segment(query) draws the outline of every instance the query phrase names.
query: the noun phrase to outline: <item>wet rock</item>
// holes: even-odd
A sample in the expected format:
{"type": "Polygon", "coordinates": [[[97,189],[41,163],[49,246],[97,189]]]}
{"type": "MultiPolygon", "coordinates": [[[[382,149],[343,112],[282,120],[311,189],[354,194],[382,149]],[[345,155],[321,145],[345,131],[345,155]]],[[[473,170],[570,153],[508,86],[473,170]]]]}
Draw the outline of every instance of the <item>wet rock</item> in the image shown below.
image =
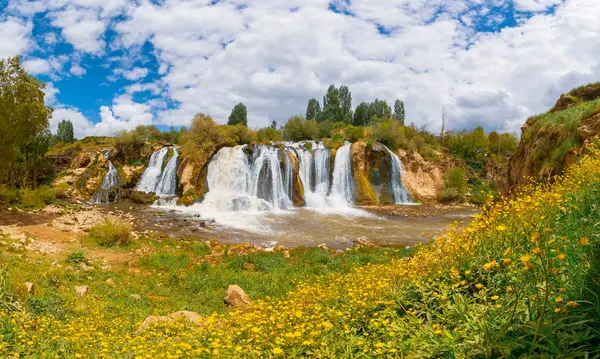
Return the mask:
{"type": "Polygon", "coordinates": [[[224,299],[225,304],[229,307],[238,308],[242,308],[251,305],[251,302],[249,297],[242,288],[237,285],[230,285],[227,290],[226,295],[224,299]]]}
{"type": "Polygon", "coordinates": [[[84,286],[76,286],[74,287],[76,294],[80,295],[78,296],[83,296],[89,294],[89,287],[86,285],[82,285],[84,286]]]}
{"type": "Polygon", "coordinates": [[[322,249],[327,250],[329,249],[326,243],[322,243],[318,245],[317,246],[317,247],[322,249]]]}
{"type": "Polygon", "coordinates": [[[35,286],[34,283],[30,282],[24,282],[24,285],[26,289],[27,293],[32,294],[34,294],[35,290],[35,286]]]}
{"type": "Polygon", "coordinates": [[[361,236],[353,241],[352,242],[354,246],[359,247],[373,247],[376,245],[366,237],[365,236],[361,236]]]}

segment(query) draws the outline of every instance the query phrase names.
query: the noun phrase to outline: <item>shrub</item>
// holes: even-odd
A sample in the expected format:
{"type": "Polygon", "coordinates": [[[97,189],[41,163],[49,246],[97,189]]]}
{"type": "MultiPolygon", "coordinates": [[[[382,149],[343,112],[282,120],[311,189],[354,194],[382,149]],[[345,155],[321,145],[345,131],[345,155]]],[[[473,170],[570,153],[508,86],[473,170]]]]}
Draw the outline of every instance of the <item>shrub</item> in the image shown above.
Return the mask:
{"type": "Polygon", "coordinates": [[[69,254],[66,259],[67,263],[71,264],[72,265],[76,265],[82,263],[86,263],[87,261],[85,252],[81,250],[77,250],[69,254]]]}
{"type": "Polygon", "coordinates": [[[53,187],[56,195],[56,198],[61,199],[65,199],[69,197],[69,193],[70,185],[66,182],[62,182],[53,187]]]}
{"type": "Polygon", "coordinates": [[[464,201],[465,199],[467,187],[466,172],[462,167],[455,167],[448,171],[445,177],[445,187],[442,191],[440,197],[442,201],[464,201]]]}
{"type": "Polygon", "coordinates": [[[86,237],[101,246],[107,247],[118,246],[123,246],[129,244],[131,240],[131,233],[133,229],[131,224],[117,218],[106,218],[104,223],[98,224],[92,227],[86,237]]]}
{"type": "Polygon", "coordinates": [[[319,133],[316,121],[312,120],[306,120],[301,117],[297,116],[289,119],[283,127],[283,139],[291,141],[311,140],[317,138],[319,133]]]}
{"type": "Polygon", "coordinates": [[[29,190],[29,189],[21,191],[21,203],[24,207],[29,208],[41,208],[49,204],[53,203],[56,199],[56,194],[55,190],[48,186],[41,186],[34,190],[29,190]]]}
{"type": "Polygon", "coordinates": [[[259,129],[257,132],[257,141],[261,143],[268,143],[274,141],[281,141],[282,137],[280,131],[274,128],[270,127],[266,127],[266,128],[259,129]]]}
{"type": "Polygon", "coordinates": [[[18,202],[19,198],[18,192],[15,190],[10,190],[6,190],[0,191],[0,204],[10,205],[14,204],[18,202]]]}
{"type": "Polygon", "coordinates": [[[390,119],[378,119],[371,127],[371,137],[372,141],[376,141],[384,144],[389,147],[397,148],[401,146],[405,139],[404,128],[399,121],[390,119]]]}

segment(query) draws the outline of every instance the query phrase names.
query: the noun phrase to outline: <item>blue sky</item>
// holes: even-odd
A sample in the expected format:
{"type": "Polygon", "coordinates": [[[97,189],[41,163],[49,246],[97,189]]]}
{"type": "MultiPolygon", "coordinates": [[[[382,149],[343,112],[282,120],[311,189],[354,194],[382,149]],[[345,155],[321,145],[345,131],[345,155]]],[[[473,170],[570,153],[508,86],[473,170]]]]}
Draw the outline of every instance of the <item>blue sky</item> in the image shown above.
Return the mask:
{"type": "Polygon", "coordinates": [[[501,128],[515,132],[528,116],[545,110],[561,93],[576,85],[600,80],[600,24],[600,3],[594,0],[334,0],[245,0],[218,1],[200,0],[133,1],[123,0],[61,0],[21,1],[9,0],[0,10],[0,57],[21,55],[28,71],[48,83],[47,102],[55,108],[52,129],[61,118],[73,120],[78,137],[95,134],[107,135],[142,124],[154,124],[163,127],[188,125],[194,113],[204,112],[224,124],[232,107],[240,101],[248,106],[250,127],[263,127],[275,120],[282,125],[289,116],[304,113],[309,97],[321,98],[330,83],[349,85],[355,107],[362,101],[404,99],[409,121],[438,130],[442,106],[447,110],[450,128],[459,129],[482,125],[488,130],[501,128]]]}

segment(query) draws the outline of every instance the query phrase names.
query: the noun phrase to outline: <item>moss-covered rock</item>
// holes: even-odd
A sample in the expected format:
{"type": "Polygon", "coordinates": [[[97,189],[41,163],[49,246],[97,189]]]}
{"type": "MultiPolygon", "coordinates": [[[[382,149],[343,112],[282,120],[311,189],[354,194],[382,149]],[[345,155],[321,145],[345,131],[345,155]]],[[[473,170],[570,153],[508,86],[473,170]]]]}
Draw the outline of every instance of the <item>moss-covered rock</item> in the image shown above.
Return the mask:
{"type": "Polygon", "coordinates": [[[367,172],[368,174],[367,148],[365,143],[359,142],[352,144],[350,148],[351,154],[351,167],[355,196],[355,204],[360,205],[373,205],[377,204],[377,197],[373,188],[368,178],[367,172]]]}

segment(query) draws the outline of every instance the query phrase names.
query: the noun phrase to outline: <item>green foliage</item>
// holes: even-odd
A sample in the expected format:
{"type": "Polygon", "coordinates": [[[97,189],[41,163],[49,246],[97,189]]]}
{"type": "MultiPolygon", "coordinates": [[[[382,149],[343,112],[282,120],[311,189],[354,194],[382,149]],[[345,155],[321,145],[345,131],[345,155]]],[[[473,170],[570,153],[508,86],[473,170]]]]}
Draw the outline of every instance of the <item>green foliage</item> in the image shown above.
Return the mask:
{"type": "Polygon", "coordinates": [[[8,283],[7,278],[7,273],[0,268],[0,310],[4,310],[10,312],[15,312],[22,311],[22,307],[16,296],[11,289],[8,283]]]}
{"type": "Polygon", "coordinates": [[[91,227],[86,237],[86,239],[100,246],[106,247],[121,246],[128,245],[131,241],[131,233],[133,229],[131,224],[117,218],[106,218],[104,222],[91,227]]]}
{"type": "Polygon", "coordinates": [[[466,197],[467,188],[467,184],[466,171],[461,167],[454,167],[446,173],[445,178],[445,186],[440,196],[441,200],[445,202],[458,201],[464,201],[466,197]]]}
{"type": "Polygon", "coordinates": [[[235,105],[228,119],[228,125],[242,125],[247,127],[247,110],[246,106],[242,103],[237,103],[239,104],[235,105]]]}
{"type": "Polygon", "coordinates": [[[206,164],[217,149],[221,147],[224,141],[222,133],[214,121],[211,117],[203,114],[196,114],[192,120],[190,129],[181,135],[181,149],[184,156],[190,159],[199,166],[198,170],[206,164]]]}
{"type": "Polygon", "coordinates": [[[53,110],[44,104],[44,83],[27,74],[21,63],[19,56],[0,60],[0,184],[5,182],[10,188],[36,186],[40,170],[45,164],[44,155],[49,146],[50,136],[48,129],[48,122],[53,110]]]}
{"type": "Polygon", "coordinates": [[[19,194],[17,190],[6,189],[2,189],[1,191],[0,189],[0,204],[9,205],[10,205],[18,203],[19,199],[19,194]]]}
{"type": "Polygon", "coordinates": [[[331,120],[326,120],[319,123],[318,123],[317,127],[318,131],[318,138],[324,139],[325,138],[330,138],[334,129],[334,124],[331,120]]]}
{"type": "Polygon", "coordinates": [[[67,182],[61,182],[54,186],[53,188],[55,192],[56,198],[61,199],[67,199],[69,196],[69,191],[71,187],[67,182]]]}
{"type": "Polygon", "coordinates": [[[281,132],[276,129],[272,127],[266,127],[268,128],[263,128],[258,130],[256,135],[258,143],[268,143],[272,141],[281,141],[282,137],[281,132]]]}
{"type": "MultiPolygon", "coordinates": [[[[348,124],[352,123],[352,96],[347,86],[341,86],[337,89],[334,84],[329,86],[326,94],[323,99],[323,109],[320,115],[315,118],[320,122],[328,120],[334,122],[342,122],[348,124]]],[[[312,107],[315,107],[314,102],[312,107]]]]}
{"type": "Polygon", "coordinates": [[[401,147],[405,142],[405,134],[404,128],[401,123],[397,120],[389,119],[379,119],[375,121],[371,127],[371,140],[376,141],[382,143],[388,147],[397,148],[401,147]]]}
{"type": "Polygon", "coordinates": [[[405,112],[404,103],[401,99],[397,99],[394,104],[394,111],[393,118],[399,121],[401,125],[405,125],[405,112]]]}
{"type": "Polygon", "coordinates": [[[283,127],[283,137],[285,140],[292,141],[311,140],[317,138],[319,133],[316,121],[312,120],[306,120],[301,117],[297,116],[289,119],[283,127]]]}
{"type": "Polygon", "coordinates": [[[41,186],[34,190],[27,189],[20,191],[21,204],[23,207],[36,209],[45,207],[46,205],[54,203],[56,200],[56,193],[54,189],[48,186],[41,186]]]}
{"type": "Polygon", "coordinates": [[[357,107],[354,114],[353,123],[356,126],[366,126],[368,125],[370,121],[369,114],[369,104],[365,102],[361,102],[357,107]]]}
{"type": "Polygon", "coordinates": [[[346,141],[355,142],[361,141],[363,139],[364,135],[364,127],[348,125],[348,126],[344,128],[344,137],[346,141]]]}
{"type": "Polygon", "coordinates": [[[243,124],[238,124],[236,125],[226,125],[218,126],[218,131],[221,137],[221,141],[220,146],[233,146],[241,144],[249,144],[256,141],[256,133],[243,124]]]}
{"type": "Polygon", "coordinates": [[[321,108],[319,103],[317,99],[313,98],[311,98],[308,103],[305,118],[308,120],[317,120],[320,118],[321,114],[321,108]]]}
{"type": "Polygon", "coordinates": [[[78,265],[81,263],[87,263],[86,253],[82,250],[79,250],[72,252],[67,255],[66,262],[72,265],[78,265]]]}
{"type": "Polygon", "coordinates": [[[63,119],[58,125],[57,134],[57,139],[62,142],[69,143],[74,141],[74,136],[73,125],[71,121],[63,119]]]}

